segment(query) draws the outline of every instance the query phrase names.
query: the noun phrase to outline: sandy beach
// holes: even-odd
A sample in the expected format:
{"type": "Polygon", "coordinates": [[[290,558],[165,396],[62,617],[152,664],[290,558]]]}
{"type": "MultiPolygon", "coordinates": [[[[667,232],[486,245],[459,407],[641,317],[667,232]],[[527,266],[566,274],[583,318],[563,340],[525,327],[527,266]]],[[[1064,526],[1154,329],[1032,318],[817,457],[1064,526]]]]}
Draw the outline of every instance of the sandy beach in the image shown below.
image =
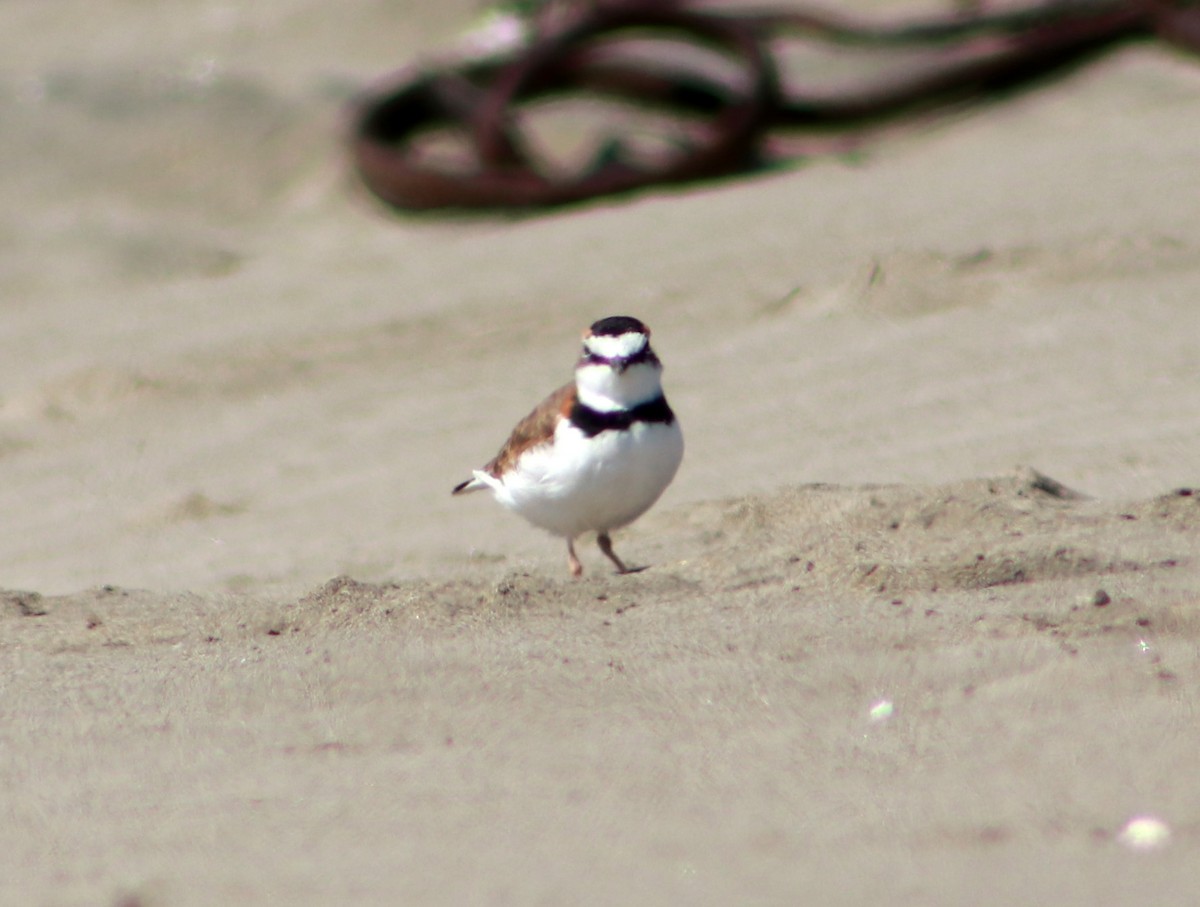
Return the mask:
{"type": "Polygon", "coordinates": [[[452,41],[479,11],[473,4],[147,3],[9,2],[0,7],[0,149],[0,483],[0,904],[132,907],[223,904],[632,904],[1193,905],[1200,890],[1200,490],[1200,95],[1200,61],[1150,44],[1130,46],[1030,93],[885,139],[863,153],[706,185],[633,195],[521,219],[402,217],[381,209],[353,180],[341,141],[347,100],[379,76],[452,41]],[[589,541],[582,581],[567,578],[563,546],[480,496],[452,500],[449,490],[492,455],[515,420],[569,375],[584,326],[611,313],[648,322],[688,447],[681,473],[655,509],[615,539],[622,556],[647,570],[617,577],[589,541]],[[1126,831],[1139,816],[1170,832],[1147,844],[1126,831]]]}

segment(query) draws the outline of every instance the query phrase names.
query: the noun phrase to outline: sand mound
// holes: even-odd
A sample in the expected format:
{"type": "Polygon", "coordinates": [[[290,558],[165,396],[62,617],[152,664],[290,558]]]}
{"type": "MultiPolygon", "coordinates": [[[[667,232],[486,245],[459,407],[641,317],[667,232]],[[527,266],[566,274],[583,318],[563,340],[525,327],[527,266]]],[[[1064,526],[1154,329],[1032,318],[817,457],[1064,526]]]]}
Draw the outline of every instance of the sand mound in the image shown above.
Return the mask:
{"type": "MultiPolygon", "coordinates": [[[[1141,589],[1170,589],[1179,575],[1195,575],[1200,523],[1200,497],[1187,488],[1137,503],[1093,501],[1030,468],[1006,476],[935,486],[872,486],[857,488],[816,485],[783,488],[772,494],[690,505],[657,518],[655,553],[685,550],[686,559],[659,564],[631,577],[616,577],[599,570],[580,583],[554,575],[508,572],[500,578],[370,584],[341,575],[296,601],[280,602],[245,596],[163,595],[111,587],[65,596],[4,592],[5,619],[24,641],[53,651],[286,634],[318,635],[330,629],[419,622],[442,625],[579,611],[624,613],[625,608],[666,604],[771,600],[775,606],[802,609],[825,597],[881,599],[910,611],[904,597],[953,608],[956,593],[1022,586],[1021,601],[1038,594],[1059,619],[1078,613],[1082,632],[1108,631],[1119,625],[1181,625],[1188,592],[1147,601],[1111,592],[1135,583],[1141,589]]],[[[972,615],[971,620],[1025,616],[1005,613],[1002,600],[972,615]]]]}

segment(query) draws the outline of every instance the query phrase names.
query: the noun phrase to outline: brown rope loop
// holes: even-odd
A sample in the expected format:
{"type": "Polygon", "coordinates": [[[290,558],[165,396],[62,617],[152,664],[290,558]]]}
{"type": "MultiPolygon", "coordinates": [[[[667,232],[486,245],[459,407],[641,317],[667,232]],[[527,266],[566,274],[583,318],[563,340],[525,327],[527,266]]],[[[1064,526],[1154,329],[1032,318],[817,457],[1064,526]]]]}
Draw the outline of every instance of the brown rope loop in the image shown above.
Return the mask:
{"type": "Polygon", "coordinates": [[[570,27],[538,38],[524,53],[511,62],[474,64],[458,69],[435,70],[402,77],[398,85],[372,95],[360,106],[352,148],[357,168],[367,186],[384,201],[405,209],[546,207],[655,184],[701,179],[745,168],[778,98],[774,64],[753,31],[737,21],[665,7],[625,6],[596,8],[570,27]],[[549,175],[531,160],[513,128],[512,111],[520,103],[550,92],[585,89],[706,111],[711,118],[699,141],[648,163],[636,163],[621,154],[618,140],[585,172],[567,177],[549,175]],[[594,67],[587,51],[596,41],[637,29],[715,46],[736,60],[745,72],[745,89],[708,82],[700,75],[681,70],[654,72],[629,62],[594,67]],[[437,126],[452,126],[470,136],[471,167],[454,171],[415,158],[409,145],[418,132],[437,126]]]}

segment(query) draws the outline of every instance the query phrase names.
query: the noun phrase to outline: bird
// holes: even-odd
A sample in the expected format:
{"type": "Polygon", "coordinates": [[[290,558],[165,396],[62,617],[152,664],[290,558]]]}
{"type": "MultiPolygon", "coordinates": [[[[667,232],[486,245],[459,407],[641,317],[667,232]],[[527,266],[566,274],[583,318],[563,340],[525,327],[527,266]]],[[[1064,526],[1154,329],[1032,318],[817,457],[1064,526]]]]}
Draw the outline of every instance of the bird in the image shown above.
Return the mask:
{"type": "Polygon", "coordinates": [[[582,352],[575,367],[574,379],[551,393],[517,424],[495,457],[451,490],[454,496],[489,489],[499,503],[541,529],[566,539],[569,573],[578,579],[584,571],[574,546],[579,536],[595,531],[599,549],[621,575],[645,568],[629,568],[613,549],[611,533],[635,521],[656,502],[674,478],[684,455],[682,429],[664,394],[661,381],[662,365],[650,344],[651,330],[639,319],[624,315],[601,318],[583,333],[582,352]]]}

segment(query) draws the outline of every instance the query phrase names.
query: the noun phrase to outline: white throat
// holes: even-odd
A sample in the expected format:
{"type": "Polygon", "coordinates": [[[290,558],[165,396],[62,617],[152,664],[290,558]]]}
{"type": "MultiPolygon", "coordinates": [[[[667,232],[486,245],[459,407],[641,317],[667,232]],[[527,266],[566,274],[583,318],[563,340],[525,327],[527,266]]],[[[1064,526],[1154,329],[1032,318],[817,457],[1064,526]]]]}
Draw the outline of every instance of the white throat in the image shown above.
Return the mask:
{"type": "Polygon", "coordinates": [[[659,397],[662,393],[660,377],[661,367],[649,362],[639,362],[620,372],[606,364],[582,364],[575,371],[579,403],[598,412],[610,412],[629,409],[659,397]]]}

